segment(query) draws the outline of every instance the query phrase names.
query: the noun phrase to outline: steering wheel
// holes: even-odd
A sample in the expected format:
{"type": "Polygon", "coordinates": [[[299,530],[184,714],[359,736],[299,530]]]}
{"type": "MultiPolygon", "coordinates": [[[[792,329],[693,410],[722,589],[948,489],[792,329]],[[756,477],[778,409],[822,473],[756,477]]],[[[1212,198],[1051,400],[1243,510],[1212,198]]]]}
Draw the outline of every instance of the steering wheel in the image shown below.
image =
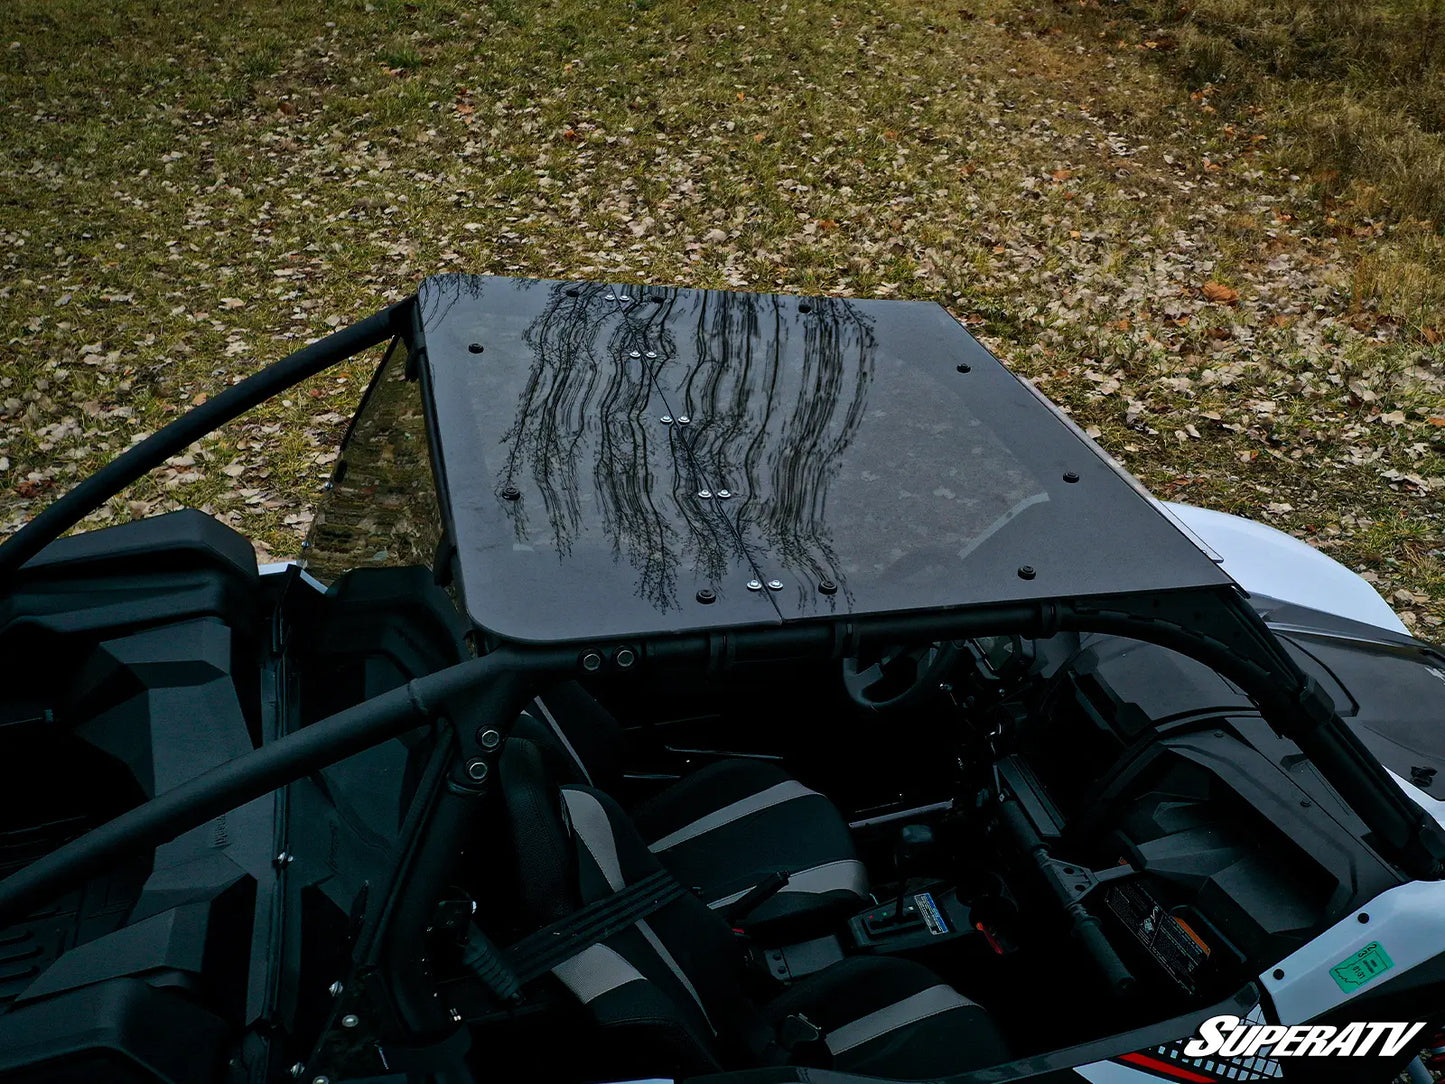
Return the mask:
{"type": "Polygon", "coordinates": [[[952,668],[963,649],[953,641],[915,646],[896,645],[883,648],[871,663],[855,655],[842,659],[842,675],[845,689],[850,699],[861,707],[874,712],[892,711],[919,703],[938,688],[941,680],[952,668]]]}

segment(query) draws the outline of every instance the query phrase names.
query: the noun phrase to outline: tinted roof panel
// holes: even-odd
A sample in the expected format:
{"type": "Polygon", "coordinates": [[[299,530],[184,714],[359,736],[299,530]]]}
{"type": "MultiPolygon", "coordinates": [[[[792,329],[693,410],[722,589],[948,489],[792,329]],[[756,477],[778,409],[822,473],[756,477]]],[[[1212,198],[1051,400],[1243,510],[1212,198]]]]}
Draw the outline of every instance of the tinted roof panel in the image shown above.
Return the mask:
{"type": "Polygon", "coordinates": [[[1072,428],[1011,375],[941,308],[930,303],[850,300],[458,276],[428,279],[419,295],[444,494],[455,528],[466,604],[475,623],[505,638],[529,641],[589,640],[779,622],[831,614],[871,614],[1077,594],[1102,594],[1228,582],[1226,577],[1072,428]]]}

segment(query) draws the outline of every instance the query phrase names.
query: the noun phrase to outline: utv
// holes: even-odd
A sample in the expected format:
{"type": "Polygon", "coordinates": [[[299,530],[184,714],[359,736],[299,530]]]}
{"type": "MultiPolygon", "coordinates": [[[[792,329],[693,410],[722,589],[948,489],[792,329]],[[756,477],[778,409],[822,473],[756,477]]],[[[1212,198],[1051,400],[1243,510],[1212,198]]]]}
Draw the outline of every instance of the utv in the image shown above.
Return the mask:
{"type": "Polygon", "coordinates": [[[454,275],[234,386],[116,459],[0,546],[0,1080],[201,1084],[626,1080],[1076,1082],[1429,1079],[1419,1056],[1445,1018],[1444,655],[1411,637],[1368,584],[1301,542],[1234,518],[1156,502],[1062,414],[933,305],[454,275]],[[385,353],[345,440],[300,562],[259,567],[246,539],[189,510],[63,538],[88,511],[201,435],[330,364],[383,345],[385,353]]]}

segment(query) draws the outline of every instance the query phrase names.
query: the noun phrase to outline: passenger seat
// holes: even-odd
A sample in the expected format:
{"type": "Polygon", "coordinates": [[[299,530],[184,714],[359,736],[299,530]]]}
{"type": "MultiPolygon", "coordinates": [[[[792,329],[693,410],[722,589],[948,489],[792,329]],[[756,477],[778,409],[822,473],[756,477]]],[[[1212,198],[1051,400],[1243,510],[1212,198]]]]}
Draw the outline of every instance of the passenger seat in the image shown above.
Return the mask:
{"type": "MultiPolygon", "coordinates": [[[[724,910],[773,873],[788,873],[789,883],[749,916],[750,931],[805,930],[854,909],[869,898],[866,868],[858,858],[846,820],[829,799],[803,785],[772,761],[737,758],[714,762],[681,779],[629,811],[631,822],[663,865],[713,909],[724,910]]],[[[535,700],[512,732],[540,746],[552,774],[560,780],[616,794],[621,780],[622,730],[611,713],[576,682],[566,682],[535,700]]]]}

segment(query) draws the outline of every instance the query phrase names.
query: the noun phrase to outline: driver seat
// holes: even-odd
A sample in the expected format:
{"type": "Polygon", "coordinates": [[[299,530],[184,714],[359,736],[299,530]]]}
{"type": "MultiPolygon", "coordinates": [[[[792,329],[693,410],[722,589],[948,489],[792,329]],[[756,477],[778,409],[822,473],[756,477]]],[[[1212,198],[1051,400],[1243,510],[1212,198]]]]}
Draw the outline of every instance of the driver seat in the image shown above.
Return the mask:
{"type": "MultiPolygon", "coordinates": [[[[789,882],[748,916],[749,932],[780,936],[814,929],[870,900],[866,868],[858,858],[845,817],[828,798],[800,783],[774,762],[742,758],[718,760],[676,781],[629,811],[629,818],[659,861],[713,910],[724,910],[774,873],[788,873],[789,882]]],[[[536,699],[514,725],[513,734],[539,746],[552,776],[563,783],[586,786],[616,795],[621,778],[622,730],[616,718],[578,683],[566,681],[536,699]]]]}
{"type": "MultiPolygon", "coordinates": [[[[810,1066],[905,1080],[935,1079],[1008,1059],[1008,1047],[989,1013],[917,962],[886,956],[850,956],[784,989],[755,973],[727,923],[686,892],[552,967],[549,977],[537,980],[560,999],[538,1003],[580,1010],[586,1034],[556,1053],[580,1052],[587,1058],[586,1079],[678,1078],[733,1069],[783,1065],[810,1066]]],[[[506,739],[500,766],[501,796],[512,847],[520,931],[536,931],[632,887],[660,870],[658,857],[637,834],[627,814],[601,790],[553,781],[539,748],[514,733],[506,739]]]]}

